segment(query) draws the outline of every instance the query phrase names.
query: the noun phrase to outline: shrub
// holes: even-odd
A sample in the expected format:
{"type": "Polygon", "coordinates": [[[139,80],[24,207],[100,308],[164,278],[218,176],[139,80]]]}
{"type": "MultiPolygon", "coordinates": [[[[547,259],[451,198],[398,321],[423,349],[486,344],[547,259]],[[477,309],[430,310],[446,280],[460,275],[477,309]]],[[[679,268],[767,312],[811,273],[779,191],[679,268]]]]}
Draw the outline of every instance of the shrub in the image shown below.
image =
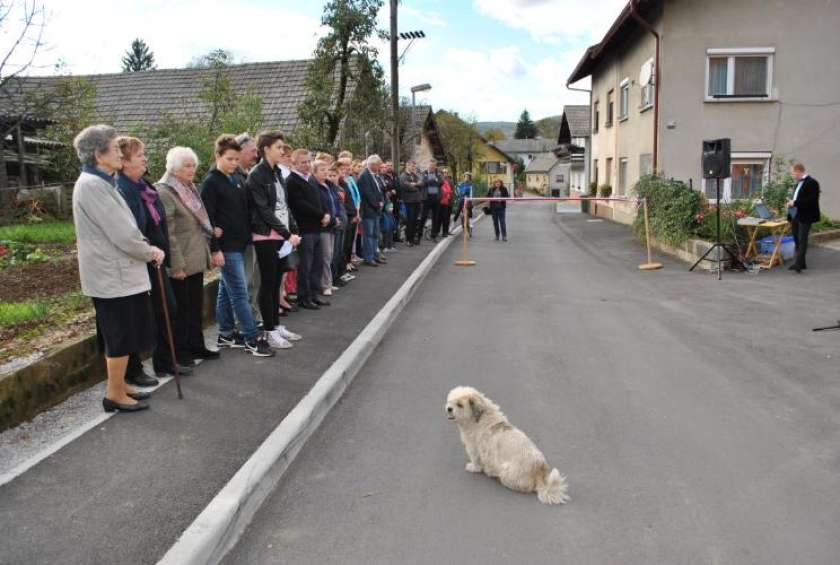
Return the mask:
{"type": "Polygon", "coordinates": [[[604,184],[599,187],[598,194],[598,196],[605,198],[609,198],[611,196],[612,192],[612,188],[609,184],[604,184]]]}
{"type": "MultiPolygon", "coordinates": [[[[648,175],[641,178],[633,189],[639,197],[647,199],[651,235],[659,240],[672,245],[679,245],[694,235],[694,228],[702,209],[703,197],[699,191],[694,190],[681,181],[668,180],[654,175],[648,175]]],[[[638,236],[644,237],[644,214],[639,213],[634,222],[634,230],[638,236]]]]}
{"type": "Polygon", "coordinates": [[[594,181],[589,183],[588,190],[588,195],[594,196],[597,195],[597,185],[594,181]]]}

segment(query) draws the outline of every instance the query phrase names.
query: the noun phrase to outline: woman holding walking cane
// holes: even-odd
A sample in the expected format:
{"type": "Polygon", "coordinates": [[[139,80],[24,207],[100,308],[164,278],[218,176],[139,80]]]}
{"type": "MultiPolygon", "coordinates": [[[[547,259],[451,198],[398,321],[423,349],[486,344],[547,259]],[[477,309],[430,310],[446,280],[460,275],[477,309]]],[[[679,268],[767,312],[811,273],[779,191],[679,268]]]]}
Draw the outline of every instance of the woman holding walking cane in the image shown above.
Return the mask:
{"type": "Polygon", "coordinates": [[[77,239],[78,257],[82,293],[91,297],[95,308],[97,325],[104,342],[107,370],[107,387],[102,407],[108,412],[119,411],[132,412],[148,409],[148,393],[140,393],[127,387],[124,380],[129,354],[150,350],[154,340],[154,322],[149,294],[151,288],[147,263],[161,264],[166,256],[162,250],[147,243],[137,226],[135,218],[116,185],[115,173],[123,166],[115,129],[106,125],[95,125],[84,129],[75,138],[73,144],[82,166],[82,171],[73,188],[73,213],[77,239]]]}

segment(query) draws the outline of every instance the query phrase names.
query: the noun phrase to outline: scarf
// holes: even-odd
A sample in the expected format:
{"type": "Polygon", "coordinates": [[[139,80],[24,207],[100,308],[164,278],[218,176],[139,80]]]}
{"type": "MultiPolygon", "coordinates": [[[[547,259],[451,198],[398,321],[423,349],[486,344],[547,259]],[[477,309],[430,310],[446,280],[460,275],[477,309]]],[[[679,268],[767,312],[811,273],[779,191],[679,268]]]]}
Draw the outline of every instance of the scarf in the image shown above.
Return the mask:
{"type": "Polygon", "coordinates": [[[201,227],[206,238],[211,239],[213,235],[213,229],[206,210],[199,194],[193,183],[185,184],[169,173],[165,173],[159,182],[171,188],[177,195],[182,203],[194,216],[201,227]]]}
{"type": "Polygon", "coordinates": [[[356,181],[352,175],[348,175],[345,179],[346,184],[347,183],[353,203],[358,208],[361,201],[361,197],[356,181]]]}
{"type": "Polygon", "coordinates": [[[161,217],[156,206],[156,204],[158,197],[157,192],[144,181],[143,180],[139,191],[139,195],[144,202],[155,226],[159,226],[161,223],[161,217]]]}

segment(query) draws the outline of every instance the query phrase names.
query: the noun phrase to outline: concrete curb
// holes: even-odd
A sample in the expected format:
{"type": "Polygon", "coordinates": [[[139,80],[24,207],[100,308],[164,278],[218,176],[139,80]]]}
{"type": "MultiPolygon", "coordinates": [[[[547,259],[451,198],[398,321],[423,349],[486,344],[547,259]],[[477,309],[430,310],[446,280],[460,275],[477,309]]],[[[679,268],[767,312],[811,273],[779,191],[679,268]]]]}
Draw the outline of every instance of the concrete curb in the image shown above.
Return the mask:
{"type": "Polygon", "coordinates": [[[351,344],[323,374],[311,389],[283,420],[184,532],[158,563],[162,565],[202,565],[219,563],[234,546],[264,501],[274,488],[297,454],[347,388],[429,272],[456,237],[449,237],[438,243],[435,247],[351,344]]]}

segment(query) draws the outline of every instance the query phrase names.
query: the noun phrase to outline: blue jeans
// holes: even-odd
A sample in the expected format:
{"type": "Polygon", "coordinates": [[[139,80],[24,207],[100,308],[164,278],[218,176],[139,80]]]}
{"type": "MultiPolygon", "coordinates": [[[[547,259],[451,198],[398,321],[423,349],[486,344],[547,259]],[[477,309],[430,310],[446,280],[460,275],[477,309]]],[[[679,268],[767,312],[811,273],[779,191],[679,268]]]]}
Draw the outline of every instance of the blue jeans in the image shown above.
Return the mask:
{"type": "Polygon", "coordinates": [[[362,256],[365,261],[374,261],[376,258],[376,250],[378,245],[379,231],[379,225],[380,221],[378,217],[362,219],[363,227],[363,251],[362,256]]]}
{"type": "Polygon", "coordinates": [[[239,323],[241,330],[247,340],[252,342],[259,334],[252,313],[248,291],[247,278],[245,274],[244,256],[244,252],[223,252],[225,264],[222,268],[216,305],[216,317],[219,327],[219,333],[223,335],[230,335],[234,330],[235,318],[239,323]]]}

